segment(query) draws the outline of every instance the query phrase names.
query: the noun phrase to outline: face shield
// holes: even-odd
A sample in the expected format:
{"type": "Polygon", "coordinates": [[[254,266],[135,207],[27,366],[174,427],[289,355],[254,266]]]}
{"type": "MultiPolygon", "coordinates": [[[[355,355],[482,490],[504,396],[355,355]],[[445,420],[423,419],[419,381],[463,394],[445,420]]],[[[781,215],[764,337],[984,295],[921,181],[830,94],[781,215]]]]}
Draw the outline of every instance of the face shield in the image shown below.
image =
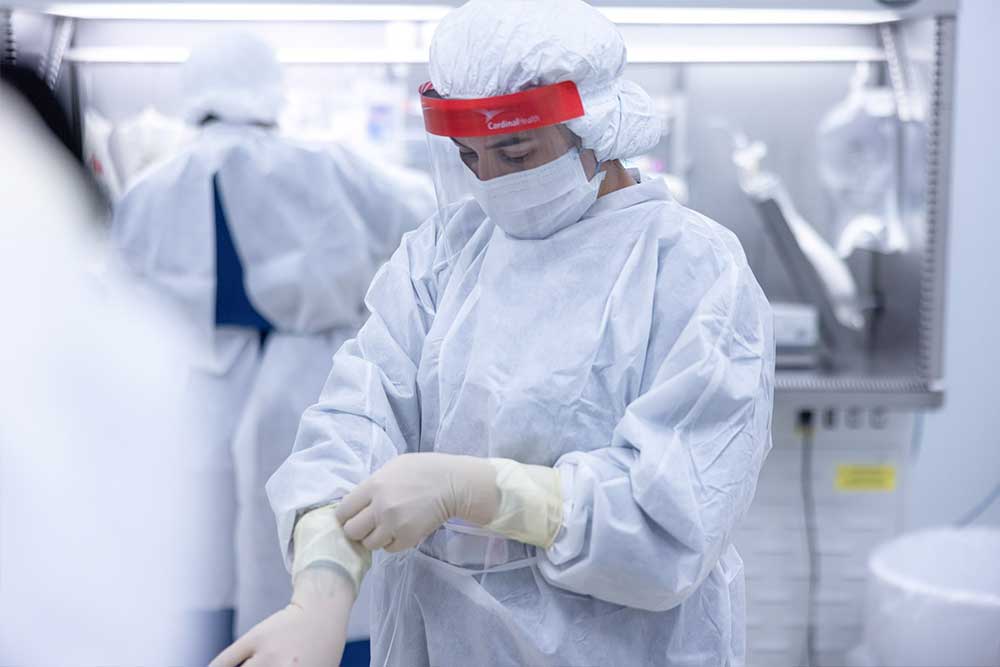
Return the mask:
{"type": "Polygon", "coordinates": [[[448,244],[448,223],[457,216],[488,217],[509,236],[518,239],[537,239],[546,238],[579,220],[596,200],[603,175],[591,150],[581,151],[579,139],[564,125],[567,121],[584,116],[583,106],[575,83],[563,82],[513,94],[481,99],[443,99],[426,83],[421,89],[422,106],[439,209],[439,239],[448,244]]]}

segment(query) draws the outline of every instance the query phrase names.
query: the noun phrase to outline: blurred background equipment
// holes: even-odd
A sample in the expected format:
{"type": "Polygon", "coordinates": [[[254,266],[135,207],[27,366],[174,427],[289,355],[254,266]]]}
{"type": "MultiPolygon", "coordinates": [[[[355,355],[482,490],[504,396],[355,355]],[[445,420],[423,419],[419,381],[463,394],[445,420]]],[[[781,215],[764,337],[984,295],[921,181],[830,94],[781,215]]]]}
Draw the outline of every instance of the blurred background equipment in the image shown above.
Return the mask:
{"type": "MultiPolygon", "coordinates": [[[[965,321],[994,317],[987,297],[971,295],[996,281],[949,264],[949,240],[983,237],[989,208],[970,209],[973,181],[988,189],[978,172],[952,173],[958,20],[972,15],[966,35],[987,45],[990,21],[1000,19],[992,2],[970,0],[959,16],[957,0],[844,0],[836,2],[689,0],[595,0],[626,36],[631,63],[627,75],[651,93],[666,124],[659,146],[633,163],[649,175],[664,175],[678,199],[734,229],[775,309],[779,349],[772,452],[760,480],[757,499],[736,539],[747,567],[749,663],[754,667],[841,665],[862,640],[869,554],[881,543],[921,520],[906,514],[906,503],[945,521],[976,507],[1000,477],[983,443],[995,440],[997,421],[984,401],[992,389],[961,383],[992,355],[991,328],[948,332],[965,342],[949,361],[961,403],[949,405],[953,420],[928,418],[938,437],[923,448],[924,413],[942,406],[944,398],[945,305],[965,321]],[[953,474],[936,480],[932,468],[974,464],[970,482],[953,474]],[[953,217],[953,204],[971,215],[953,217]],[[965,195],[953,203],[953,186],[965,195]]],[[[338,144],[375,159],[426,171],[430,168],[416,90],[427,78],[427,49],[435,24],[454,2],[268,4],[264,3],[50,3],[22,0],[11,16],[19,63],[42,72],[72,115],[73,131],[88,137],[88,163],[112,194],[126,192],[144,170],[182,151],[191,139],[178,130],[180,70],[193,45],[232,31],[249,31],[271,42],[283,66],[287,101],[278,121],[280,135],[321,148],[338,144]]],[[[966,81],[975,82],[996,52],[970,51],[966,81]]],[[[993,117],[985,114],[967,125],[964,136],[976,139],[993,117]]],[[[965,241],[965,257],[993,246],[965,241]]],[[[966,93],[990,99],[969,82],[966,93]]]]}
{"type": "Polygon", "coordinates": [[[818,131],[819,167],[820,175],[834,209],[838,252],[845,258],[858,249],[889,254],[905,250],[907,242],[900,220],[900,207],[901,115],[898,111],[893,89],[890,85],[874,86],[869,82],[874,72],[870,63],[860,63],[857,68],[847,98],[828,112],[821,121],[818,131]]]}
{"type": "Polygon", "coordinates": [[[181,151],[194,137],[194,132],[191,127],[174,118],[163,114],[152,107],[146,107],[133,117],[122,120],[111,133],[108,139],[108,149],[116,167],[117,181],[123,191],[127,191],[147,170],[167,158],[181,151]]]}
{"type": "MultiPolygon", "coordinates": [[[[867,317],[862,308],[856,282],[848,266],[808,221],[802,218],[781,179],[775,174],[762,170],[760,163],[767,153],[767,147],[759,141],[751,143],[741,132],[733,135],[733,161],[738,169],[741,187],[750,200],[754,202],[763,221],[765,230],[793,279],[799,297],[818,311],[822,339],[829,348],[822,357],[816,356],[816,367],[821,361],[829,363],[837,352],[854,349],[862,342],[867,317]]],[[[779,331],[787,329],[784,320],[790,305],[780,303],[775,316],[779,331]]],[[[780,352],[784,353],[785,341],[775,340],[780,352]]],[[[782,366],[785,358],[783,354],[779,361],[782,366]]]]}

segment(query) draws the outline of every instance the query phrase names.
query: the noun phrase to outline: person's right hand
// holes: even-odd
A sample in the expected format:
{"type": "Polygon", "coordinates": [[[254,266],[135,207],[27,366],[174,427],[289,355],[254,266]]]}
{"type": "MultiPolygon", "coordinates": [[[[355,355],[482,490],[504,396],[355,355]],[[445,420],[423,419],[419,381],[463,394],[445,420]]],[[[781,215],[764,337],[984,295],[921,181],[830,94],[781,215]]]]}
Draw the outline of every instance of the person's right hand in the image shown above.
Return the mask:
{"type": "Polygon", "coordinates": [[[296,577],[293,597],[289,605],[258,624],[216,657],[208,667],[338,667],[344,650],[349,615],[355,596],[353,585],[345,574],[337,570],[324,567],[309,567],[296,577]]]}

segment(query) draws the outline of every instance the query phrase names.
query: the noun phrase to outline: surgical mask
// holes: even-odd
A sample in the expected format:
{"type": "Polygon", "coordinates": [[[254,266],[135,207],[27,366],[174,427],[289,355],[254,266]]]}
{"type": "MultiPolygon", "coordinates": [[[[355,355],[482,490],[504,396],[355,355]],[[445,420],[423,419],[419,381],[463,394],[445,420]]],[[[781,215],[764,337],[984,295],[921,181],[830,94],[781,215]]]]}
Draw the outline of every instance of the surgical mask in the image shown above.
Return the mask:
{"type": "Polygon", "coordinates": [[[489,218],[509,236],[518,239],[544,239],[578,221],[595,202],[605,175],[599,168],[592,179],[587,179],[578,149],[574,147],[557,159],[536,168],[510,174],[481,182],[472,174],[472,194],[489,218]]]}

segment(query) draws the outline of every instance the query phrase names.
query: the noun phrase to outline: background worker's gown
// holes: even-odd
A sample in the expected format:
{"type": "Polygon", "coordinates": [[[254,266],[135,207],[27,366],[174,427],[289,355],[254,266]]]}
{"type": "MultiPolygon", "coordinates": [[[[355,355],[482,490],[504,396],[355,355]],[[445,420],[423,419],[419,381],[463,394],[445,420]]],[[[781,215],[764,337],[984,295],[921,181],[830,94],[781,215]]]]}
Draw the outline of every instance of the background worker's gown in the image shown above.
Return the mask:
{"type": "Polygon", "coordinates": [[[264,494],[265,481],[289,453],[301,412],[317,398],[334,352],[363,320],[363,295],[377,268],[396,248],[403,233],[417,226],[434,208],[433,192],[426,180],[409,172],[378,167],[345,149],[316,150],[299,146],[256,126],[219,123],[209,125],[190,149],[144,176],[125,196],[115,214],[113,237],[130,268],[180,303],[187,317],[201,329],[203,348],[191,362],[190,387],[201,409],[199,422],[214,442],[193,464],[218,492],[203,508],[211,517],[206,554],[218,575],[193,605],[210,611],[236,606],[238,635],[289,602],[290,585],[275,538],[274,520],[264,494]]]}

